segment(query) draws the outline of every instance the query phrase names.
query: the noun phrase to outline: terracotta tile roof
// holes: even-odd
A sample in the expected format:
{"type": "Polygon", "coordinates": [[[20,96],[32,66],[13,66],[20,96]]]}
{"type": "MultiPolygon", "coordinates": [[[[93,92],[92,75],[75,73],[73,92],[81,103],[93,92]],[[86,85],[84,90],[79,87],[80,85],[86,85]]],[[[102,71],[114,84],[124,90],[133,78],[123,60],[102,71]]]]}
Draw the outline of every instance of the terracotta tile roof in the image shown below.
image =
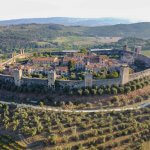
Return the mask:
{"type": "Polygon", "coordinates": [[[58,61],[58,58],[56,57],[40,57],[36,58],[33,58],[32,61],[42,61],[40,62],[44,61],[53,62],[58,61]]]}
{"type": "Polygon", "coordinates": [[[97,64],[93,63],[85,66],[87,67],[85,68],[91,69],[103,67],[101,64],[97,64]]]}
{"type": "Polygon", "coordinates": [[[59,66],[61,67],[56,67],[55,70],[58,71],[62,71],[67,72],[68,71],[68,67],[63,67],[59,66]]]}
{"type": "Polygon", "coordinates": [[[80,60],[80,59],[73,57],[64,57],[63,60],[63,62],[75,61],[76,62],[80,60]]]}

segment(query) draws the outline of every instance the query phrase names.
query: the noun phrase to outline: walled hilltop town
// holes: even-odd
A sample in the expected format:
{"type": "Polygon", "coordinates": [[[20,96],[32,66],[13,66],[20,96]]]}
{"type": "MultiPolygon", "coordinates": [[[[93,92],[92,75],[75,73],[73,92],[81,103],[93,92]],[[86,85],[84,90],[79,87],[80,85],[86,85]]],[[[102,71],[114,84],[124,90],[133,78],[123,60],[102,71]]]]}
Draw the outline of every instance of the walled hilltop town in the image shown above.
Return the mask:
{"type": "Polygon", "coordinates": [[[33,54],[25,54],[24,50],[20,50],[20,54],[12,54],[12,58],[1,64],[1,69],[0,80],[7,82],[13,83],[17,86],[21,86],[25,85],[28,87],[32,85],[41,85],[53,89],[59,86],[61,90],[66,87],[70,89],[87,87],[98,86],[110,86],[114,84],[119,85],[123,85],[131,81],[145,77],[150,75],[150,58],[141,54],[141,46],[135,47],[135,51],[130,51],[127,45],[125,45],[122,50],[112,49],[114,50],[109,50],[93,49],[89,51],[85,52],[76,51],[72,50],[58,52],[44,53],[42,55],[37,53],[33,54]],[[143,64],[142,70],[136,70],[140,68],[135,65],[137,61],[143,64]],[[25,61],[18,61],[22,59],[25,61]]]}
{"type": "Polygon", "coordinates": [[[90,50],[82,49],[78,51],[74,50],[33,53],[26,53],[21,49],[19,54],[16,53],[10,54],[10,58],[0,64],[0,109],[1,113],[0,117],[1,129],[1,133],[0,137],[1,141],[0,148],[22,150],[29,149],[72,150],[91,149],[89,150],[102,150],[109,149],[116,150],[127,149],[140,149],[150,138],[149,108],[150,102],[150,58],[141,54],[141,46],[135,47],[134,51],[131,51],[126,44],[122,49],[92,49],[90,50]]]}

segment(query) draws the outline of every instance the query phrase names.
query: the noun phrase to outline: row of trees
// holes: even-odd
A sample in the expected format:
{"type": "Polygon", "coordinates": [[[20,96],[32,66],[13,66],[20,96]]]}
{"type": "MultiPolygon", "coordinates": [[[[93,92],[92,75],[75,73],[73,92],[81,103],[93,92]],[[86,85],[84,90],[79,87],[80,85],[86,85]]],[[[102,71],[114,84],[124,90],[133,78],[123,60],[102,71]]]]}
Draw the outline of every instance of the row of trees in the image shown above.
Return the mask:
{"type": "Polygon", "coordinates": [[[128,83],[124,85],[115,85],[115,84],[111,86],[99,86],[101,87],[95,86],[91,88],[90,87],[77,89],[72,89],[72,90],[67,87],[62,89],[58,83],[56,81],[56,88],[54,91],[46,86],[42,85],[31,85],[29,86],[25,84],[20,87],[15,86],[15,84],[11,82],[7,81],[0,80],[0,89],[4,89],[10,91],[17,92],[26,92],[43,93],[48,94],[46,93],[51,93],[51,94],[56,92],[57,89],[57,93],[59,92],[61,95],[61,93],[65,94],[64,93],[72,95],[99,95],[110,94],[114,95],[121,94],[126,94],[132,91],[134,91],[142,88],[146,86],[150,85],[150,78],[148,77],[146,77],[142,79],[136,79],[138,80],[131,81],[128,83]]]}
{"type": "Polygon", "coordinates": [[[150,124],[149,117],[150,109],[146,108],[139,110],[134,110],[118,112],[94,113],[69,113],[57,112],[41,110],[37,110],[26,108],[18,108],[6,105],[0,104],[0,113],[1,111],[0,120],[0,126],[5,128],[5,130],[11,130],[12,132],[30,136],[35,137],[33,136],[43,134],[46,136],[44,140],[46,144],[52,148],[63,145],[67,150],[69,145],[71,147],[68,149],[75,149],[84,148],[91,149],[91,145],[95,149],[109,149],[121,146],[125,144],[129,146],[138,141],[139,144],[150,139],[150,124]],[[120,139],[116,143],[112,143],[115,139],[120,139]],[[124,136],[126,138],[120,138],[124,136]],[[142,139],[142,141],[138,140],[142,139]],[[74,144],[67,144],[72,143],[74,144]]]}
{"type": "Polygon", "coordinates": [[[146,86],[150,85],[150,78],[146,77],[147,78],[139,79],[135,80],[128,83],[124,85],[115,85],[115,84],[111,86],[99,86],[101,87],[95,86],[91,88],[86,88],[74,89],[70,91],[69,89],[67,90],[66,88],[66,92],[68,92],[68,94],[74,95],[72,94],[81,95],[79,96],[84,95],[98,95],[96,94],[100,95],[109,94],[115,95],[120,94],[126,94],[132,91],[134,91],[142,88],[146,86]]]}

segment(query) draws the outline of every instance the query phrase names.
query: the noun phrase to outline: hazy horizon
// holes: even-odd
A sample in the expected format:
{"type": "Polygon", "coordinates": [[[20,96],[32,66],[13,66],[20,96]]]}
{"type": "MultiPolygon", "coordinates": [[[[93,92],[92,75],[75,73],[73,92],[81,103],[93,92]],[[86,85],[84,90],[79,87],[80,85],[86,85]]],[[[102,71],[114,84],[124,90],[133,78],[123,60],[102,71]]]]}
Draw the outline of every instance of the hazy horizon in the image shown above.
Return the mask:
{"type": "Polygon", "coordinates": [[[111,18],[128,19],[132,21],[150,21],[150,1],[146,0],[138,0],[140,1],[134,0],[130,1],[130,0],[123,1],[117,0],[109,1],[111,0],[95,0],[91,1],[83,0],[57,0],[53,1],[45,0],[15,0],[11,1],[9,0],[5,0],[0,3],[1,4],[0,15],[0,20],[5,20],[31,18],[42,18],[59,17],[80,18],[111,18]]]}
{"type": "Polygon", "coordinates": [[[65,16],[54,16],[50,17],[31,17],[25,18],[27,17],[22,18],[18,18],[4,19],[0,19],[0,21],[6,21],[13,20],[28,19],[41,19],[56,18],[66,18],[81,19],[92,19],[90,20],[95,19],[117,19],[128,20],[132,22],[142,21],[143,20],[138,20],[126,18],[114,17],[94,17],[96,18],[92,17],[94,18],[82,17],[73,17],[69,16],[71,17],[65,16]]]}

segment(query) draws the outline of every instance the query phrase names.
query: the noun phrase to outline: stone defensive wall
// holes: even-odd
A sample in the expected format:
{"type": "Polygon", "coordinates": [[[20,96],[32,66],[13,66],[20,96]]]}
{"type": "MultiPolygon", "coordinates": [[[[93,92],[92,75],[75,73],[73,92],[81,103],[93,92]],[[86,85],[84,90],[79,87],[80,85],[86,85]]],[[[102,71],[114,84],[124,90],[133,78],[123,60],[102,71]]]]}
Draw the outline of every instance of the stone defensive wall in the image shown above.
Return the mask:
{"type": "Polygon", "coordinates": [[[147,76],[150,76],[150,69],[148,69],[146,70],[132,74],[129,75],[129,81],[132,81],[138,79],[143,78],[147,76]]]}
{"type": "MultiPolygon", "coordinates": [[[[120,55],[118,56],[130,55],[134,56],[135,61],[136,60],[140,60],[146,63],[149,68],[150,66],[150,57],[145,56],[141,54],[138,54],[132,51],[128,51],[117,49],[113,49],[111,50],[92,50],[91,52],[95,53],[99,55],[109,55],[107,56],[112,55],[120,55]]],[[[53,55],[64,55],[72,53],[75,53],[75,51],[68,51],[69,52],[67,53],[67,51],[65,51],[57,52],[59,51],[55,51],[50,53],[53,55]]]]}
{"type": "Polygon", "coordinates": [[[0,66],[3,66],[8,64],[8,65],[15,62],[17,58],[18,59],[25,58],[31,56],[31,54],[29,53],[23,53],[25,52],[22,53],[15,56],[13,54],[12,58],[11,58],[4,62],[0,64],[0,66]]]}
{"type": "MultiPolygon", "coordinates": [[[[76,88],[80,88],[85,87],[85,81],[83,80],[56,80],[57,84],[62,88],[69,87],[71,89],[76,88]]],[[[31,78],[27,78],[23,77],[21,79],[21,85],[28,85],[26,86],[37,85],[48,86],[48,79],[31,78]]],[[[99,86],[104,85],[104,86],[116,84],[118,85],[121,84],[121,78],[117,78],[115,79],[106,79],[96,80],[92,80],[92,85],[95,86],[99,86]]],[[[9,75],[4,75],[0,74],[0,80],[7,82],[8,81],[10,83],[14,83],[15,81],[14,77],[9,75]]]]}
{"type": "Polygon", "coordinates": [[[105,79],[97,80],[93,80],[93,85],[96,86],[103,86],[101,85],[106,86],[108,85],[109,86],[116,84],[114,85],[120,85],[122,80],[120,79],[122,78],[116,78],[112,79],[105,79]]]}
{"type": "MultiPolygon", "coordinates": [[[[56,81],[59,85],[61,88],[69,87],[71,89],[76,88],[80,88],[85,87],[85,80],[56,80],[56,81]]],[[[97,87],[102,86],[108,86],[106,85],[110,86],[116,84],[116,85],[120,85],[121,83],[121,78],[117,78],[113,79],[106,79],[96,80],[92,80],[92,86],[99,86],[97,87]]]]}
{"type": "MultiPolygon", "coordinates": [[[[80,88],[85,87],[85,80],[56,80],[56,83],[62,88],[69,87],[71,89],[76,88],[80,88]]],[[[48,79],[31,78],[27,78],[23,77],[20,79],[21,85],[25,85],[29,86],[34,85],[39,85],[47,87],[48,85],[48,79]]],[[[114,84],[118,85],[121,84],[121,78],[116,78],[114,79],[106,79],[96,80],[92,80],[92,85],[95,86],[99,86],[103,85],[105,86],[109,85],[110,86],[114,84]]],[[[11,83],[15,83],[15,77],[8,75],[4,75],[0,74],[0,80],[11,83]]]]}
{"type": "Polygon", "coordinates": [[[46,79],[32,78],[27,78],[23,77],[22,79],[21,77],[21,84],[24,85],[22,84],[29,86],[34,85],[38,85],[47,86],[48,84],[48,80],[46,79]]]}
{"type": "Polygon", "coordinates": [[[85,86],[85,84],[84,80],[56,80],[57,84],[62,88],[68,87],[72,89],[75,88],[81,88],[85,86]]]}
{"type": "Polygon", "coordinates": [[[125,53],[128,54],[134,54],[130,51],[125,51],[117,49],[113,49],[111,50],[94,50],[96,51],[92,50],[91,52],[101,55],[120,55],[121,56],[125,54],[125,53]]]}
{"type": "MultiPolygon", "coordinates": [[[[110,79],[106,79],[94,80],[92,76],[85,76],[85,79],[83,80],[57,80],[55,75],[54,72],[49,74],[47,79],[31,78],[27,78],[22,76],[22,71],[18,70],[17,69],[13,75],[14,76],[0,74],[0,80],[3,81],[10,81],[8,82],[13,83],[17,86],[25,85],[29,86],[34,85],[40,85],[50,87],[55,87],[56,84],[63,88],[67,87],[72,88],[80,88],[90,86],[99,86],[103,85],[105,86],[110,85],[110,86],[115,84],[118,85],[123,85],[129,82],[130,81],[148,76],[150,76],[150,69],[149,69],[139,72],[131,74],[129,74],[129,68],[126,66],[122,66],[120,72],[120,77],[118,78],[110,79]]],[[[136,53],[130,51],[116,50],[102,50],[100,51],[96,51],[95,53],[103,55],[120,55],[122,56],[127,54],[128,56],[129,54],[135,57],[133,58],[135,59],[143,61],[148,65],[146,66],[150,66],[150,58],[140,54],[136,54],[136,53]]]]}
{"type": "MultiPolygon", "coordinates": [[[[19,80],[21,80],[21,85],[29,85],[27,86],[34,85],[40,85],[47,86],[48,84],[48,80],[46,79],[33,78],[29,78],[23,77],[19,80]]],[[[14,83],[15,82],[15,78],[14,77],[10,75],[6,75],[0,74],[0,80],[3,81],[7,82],[8,81],[10,83],[14,83]]]]}
{"type": "Polygon", "coordinates": [[[0,74],[0,80],[7,82],[7,81],[11,83],[14,83],[14,77],[13,76],[0,74]]]}
{"type": "Polygon", "coordinates": [[[139,54],[137,55],[136,55],[135,59],[138,60],[142,61],[146,63],[149,68],[150,66],[150,57],[142,55],[143,54],[139,54]]]}
{"type": "Polygon", "coordinates": [[[101,50],[97,51],[99,50],[94,51],[94,50],[91,52],[101,55],[109,55],[107,56],[112,55],[120,55],[118,56],[130,55],[134,56],[134,60],[139,60],[143,62],[148,66],[146,67],[150,67],[150,57],[140,54],[138,54],[132,51],[128,51],[122,50],[114,49],[112,50],[101,50]]]}

